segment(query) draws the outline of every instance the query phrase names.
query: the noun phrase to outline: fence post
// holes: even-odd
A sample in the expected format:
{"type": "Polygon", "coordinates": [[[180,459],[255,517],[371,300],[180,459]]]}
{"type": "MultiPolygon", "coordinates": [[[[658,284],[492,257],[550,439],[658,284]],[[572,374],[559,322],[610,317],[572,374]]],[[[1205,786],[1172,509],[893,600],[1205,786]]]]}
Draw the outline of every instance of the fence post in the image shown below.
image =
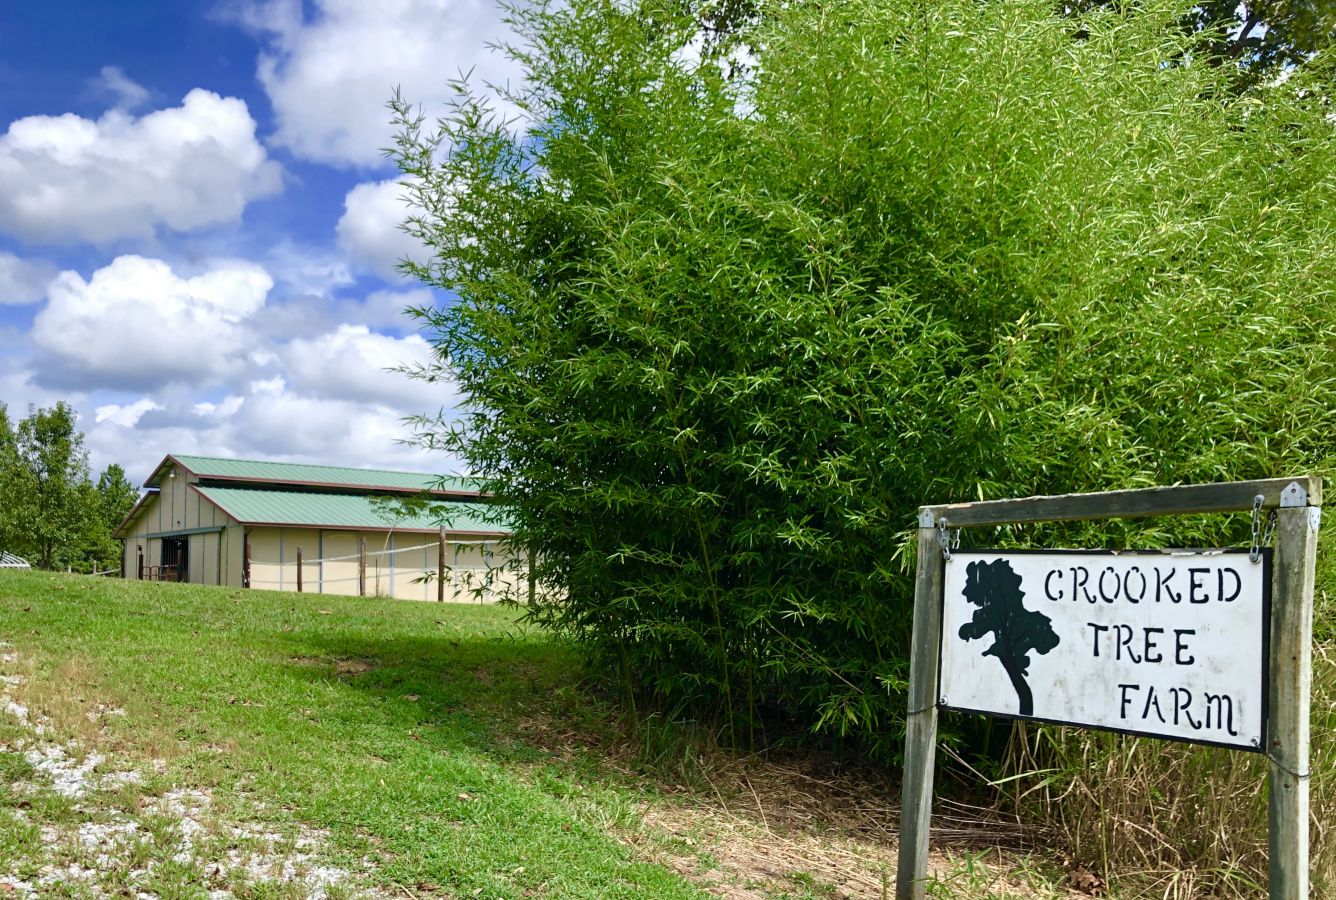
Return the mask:
{"type": "Polygon", "coordinates": [[[912,649],[905,751],[905,775],[902,790],[902,808],[896,900],[925,900],[927,884],[929,841],[937,728],[938,663],[942,608],[943,556],[931,510],[921,508],[919,514],[917,565],[912,633],[912,649]]]}
{"type": "Polygon", "coordinates": [[[142,545],[137,545],[137,551],[138,555],[137,564],[137,580],[143,581],[144,577],[145,561],[143,547],[142,545]]]}
{"type": "Polygon", "coordinates": [[[303,561],[302,550],[299,545],[296,549],[296,575],[297,593],[303,593],[303,561]]]}
{"type": "Polygon", "coordinates": [[[366,563],[367,561],[365,536],[359,537],[359,553],[358,574],[359,596],[366,597],[366,563]]]}
{"type": "Polygon", "coordinates": [[[444,602],[444,593],[445,587],[444,583],[445,571],[446,543],[446,528],[441,526],[439,532],[438,557],[438,565],[437,602],[444,602]]]}
{"type": "Polygon", "coordinates": [[[1309,895],[1309,867],[1311,655],[1315,559],[1321,507],[1305,505],[1288,505],[1283,493],[1277,516],[1271,625],[1268,743],[1269,773],[1269,896],[1275,900],[1306,900],[1309,895]]]}

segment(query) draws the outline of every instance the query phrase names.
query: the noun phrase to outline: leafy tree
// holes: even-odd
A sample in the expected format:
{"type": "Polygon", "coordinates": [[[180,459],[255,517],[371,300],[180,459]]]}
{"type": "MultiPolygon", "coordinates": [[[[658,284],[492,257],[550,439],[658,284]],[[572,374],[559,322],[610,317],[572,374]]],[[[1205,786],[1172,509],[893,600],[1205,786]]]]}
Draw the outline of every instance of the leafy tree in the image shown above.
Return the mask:
{"type": "Polygon", "coordinates": [[[128,479],[123,468],[118,464],[112,463],[98,477],[97,490],[102,521],[109,533],[115,530],[129,513],[138,498],[138,492],[128,479]]]}
{"type": "MultiPolygon", "coordinates": [[[[1336,42],[1336,4],[1329,0],[1206,0],[1190,5],[1174,25],[1196,38],[1190,50],[1217,64],[1236,68],[1235,84],[1247,88],[1288,68],[1303,65],[1336,42]]],[[[756,46],[746,38],[765,5],[757,0],[682,0],[683,6],[698,22],[703,55],[707,57],[723,57],[740,43],[748,43],[753,51],[756,46]]],[[[1105,9],[1124,10],[1133,5],[1124,0],[1064,0],[1054,5],[1061,14],[1077,19],[1105,9]]],[[[1082,39],[1090,33],[1082,26],[1075,31],[1082,39]]]]}
{"type": "Polygon", "coordinates": [[[89,481],[87,454],[83,447],[83,436],[76,428],[77,415],[67,403],[59,402],[50,409],[29,409],[29,414],[13,431],[13,450],[6,462],[5,520],[16,552],[29,556],[35,564],[45,568],[73,562],[79,547],[87,542],[90,530],[100,527],[100,502],[89,481]]]}
{"type": "MultiPolygon", "coordinates": [[[[1217,65],[1231,67],[1236,72],[1235,85],[1250,87],[1289,68],[1303,65],[1336,42],[1336,3],[1325,0],[1206,0],[1191,5],[1177,25],[1196,39],[1190,50],[1217,65]]],[[[1102,8],[1127,6],[1126,0],[1079,0],[1062,4],[1063,11],[1078,17],[1102,8]]]]}
{"type": "MultiPolygon", "coordinates": [[[[466,86],[439,130],[429,131],[401,99],[396,158],[416,199],[411,229],[434,253],[410,271],[456,298],[420,314],[438,355],[419,375],[457,381],[467,400],[461,419],[422,418],[427,445],[458,454],[512,513],[518,542],[536,552],[539,584],[552,589],[530,614],[579,640],[602,670],[619,673],[631,698],[719,725],[741,741],[796,722],[861,741],[889,756],[898,750],[905,703],[915,509],[919,503],[1327,471],[1336,457],[1328,411],[1336,406],[1336,145],[1313,65],[1239,99],[1224,68],[1194,61],[1180,6],[1151,2],[1087,17],[1084,41],[1048,0],[765,4],[756,26],[757,65],[733,79],[688,51],[700,23],[671,0],[574,0],[518,14],[526,88],[512,99],[528,118],[518,130],[466,86]]],[[[1218,518],[1042,528],[984,535],[986,542],[1075,541],[1082,546],[1246,541],[1247,521],[1218,518]]]]}
{"type": "Polygon", "coordinates": [[[968,563],[964,599],[977,607],[970,622],[959,627],[959,637],[966,641],[977,640],[991,634],[995,642],[982,652],[984,656],[994,656],[1000,661],[1018,697],[1020,716],[1034,715],[1033,694],[1025,677],[1028,673],[1029,652],[1045,655],[1058,645],[1059,637],[1051,628],[1051,619],[1039,612],[1025,609],[1020,577],[1004,558],[990,563],[981,560],[968,563]]]}
{"type": "Polygon", "coordinates": [[[0,550],[15,551],[17,540],[16,492],[19,487],[19,461],[17,451],[16,436],[5,404],[0,404],[0,550]]]}
{"type": "Polygon", "coordinates": [[[122,544],[111,535],[129,513],[138,499],[138,492],[130,482],[121,466],[113,462],[99,475],[94,494],[90,492],[89,502],[95,503],[99,513],[97,521],[90,524],[89,532],[85,540],[85,562],[96,570],[105,570],[119,566],[122,550],[122,544]]]}

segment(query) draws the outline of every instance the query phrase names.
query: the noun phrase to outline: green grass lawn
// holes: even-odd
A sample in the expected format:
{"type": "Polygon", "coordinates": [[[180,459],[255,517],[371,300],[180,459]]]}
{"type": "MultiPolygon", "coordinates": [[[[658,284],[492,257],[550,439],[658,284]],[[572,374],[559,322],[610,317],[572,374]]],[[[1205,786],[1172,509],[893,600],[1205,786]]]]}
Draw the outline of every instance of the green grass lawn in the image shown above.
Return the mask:
{"type": "MultiPolygon", "coordinates": [[[[707,754],[670,728],[645,726],[637,743],[619,731],[615,710],[582,687],[576,655],[544,632],[520,626],[512,609],[144,583],[44,573],[0,571],[0,715],[0,897],[316,900],[366,898],[737,898],[775,900],[884,897],[894,873],[893,786],[881,775],[860,781],[716,750],[707,754]],[[87,781],[82,796],[61,792],[66,777],[87,781]]],[[[1055,874],[1014,855],[983,864],[984,855],[946,848],[937,856],[934,898],[1054,897],[1055,874]]]]}
{"type": "MultiPolygon", "coordinates": [[[[146,792],[172,785],[206,789],[226,817],[281,829],[296,823],[327,832],[325,855],[395,896],[701,897],[703,891],[639,854],[625,836],[639,827],[638,794],[631,787],[589,776],[588,766],[553,759],[517,738],[520,723],[541,714],[577,675],[573,656],[540,633],[516,625],[513,611],[495,607],[426,604],[130,582],[33,573],[0,572],[0,637],[29,668],[29,699],[75,737],[97,703],[126,710],[99,725],[100,746],[142,766],[157,758],[146,792]]],[[[32,849],[32,801],[0,791],[0,805],[27,807],[25,815],[0,821],[0,875],[21,866],[32,849]]],[[[207,896],[203,886],[181,882],[168,892],[182,897],[207,896]]],[[[56,822],[73,814],[51,798],[56,822]]]]}

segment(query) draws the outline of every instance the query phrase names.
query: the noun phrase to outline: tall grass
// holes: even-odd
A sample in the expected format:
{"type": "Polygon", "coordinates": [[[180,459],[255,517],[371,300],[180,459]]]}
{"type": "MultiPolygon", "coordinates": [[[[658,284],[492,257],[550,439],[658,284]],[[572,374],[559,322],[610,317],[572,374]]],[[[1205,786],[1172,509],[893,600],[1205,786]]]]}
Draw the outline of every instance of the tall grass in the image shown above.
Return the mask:
{"type": "MultiPolygon", "coordinates": [[[[1013,732],[1004,777],[999,780],[998,803],[1027,821],[1053,833],[1076,859],[1112,876],[1124,895],[1143,895],[1175,900],[1203,897],[1258,897],[1266,894],[1268,857],[1267,762],[1263,755],[1065,728],[1017,726],[1013,732]]],[[[1314,897],[1336,897],[1336,700],[1336,641],[1325,640],[1314,647],[1310,867],[1314,897]]]]}

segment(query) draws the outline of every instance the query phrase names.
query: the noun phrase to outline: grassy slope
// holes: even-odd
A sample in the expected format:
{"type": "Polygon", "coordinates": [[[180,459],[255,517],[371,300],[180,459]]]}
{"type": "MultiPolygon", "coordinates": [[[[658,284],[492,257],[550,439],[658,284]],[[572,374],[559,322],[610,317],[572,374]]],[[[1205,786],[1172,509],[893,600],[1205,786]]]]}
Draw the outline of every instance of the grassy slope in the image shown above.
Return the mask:
{"type": "Polygon", "coordinates": [[[512,730],[528,709],[574,675],[573,657],[541,636],[514,626],[509,612],[495,608],[401,603],[0,572],[0,636],[37,665],[32,683],[64,686],[91,699],[123,705],[130,714],[114,725],[127,753],[168,758],[172,777],[226,794],[245,788],[268,800],[273,811],[330,830],[332,847],[351,861],[367,854],[377,862],[375,879],[389,885],[478,896],[700,897],[700,891],[661,867],[640,860],[609,834],[610,827],[634,825],[635,795],[611,785],[586,783],[572,767],[553,763],[515,739],[512,730]]]}

